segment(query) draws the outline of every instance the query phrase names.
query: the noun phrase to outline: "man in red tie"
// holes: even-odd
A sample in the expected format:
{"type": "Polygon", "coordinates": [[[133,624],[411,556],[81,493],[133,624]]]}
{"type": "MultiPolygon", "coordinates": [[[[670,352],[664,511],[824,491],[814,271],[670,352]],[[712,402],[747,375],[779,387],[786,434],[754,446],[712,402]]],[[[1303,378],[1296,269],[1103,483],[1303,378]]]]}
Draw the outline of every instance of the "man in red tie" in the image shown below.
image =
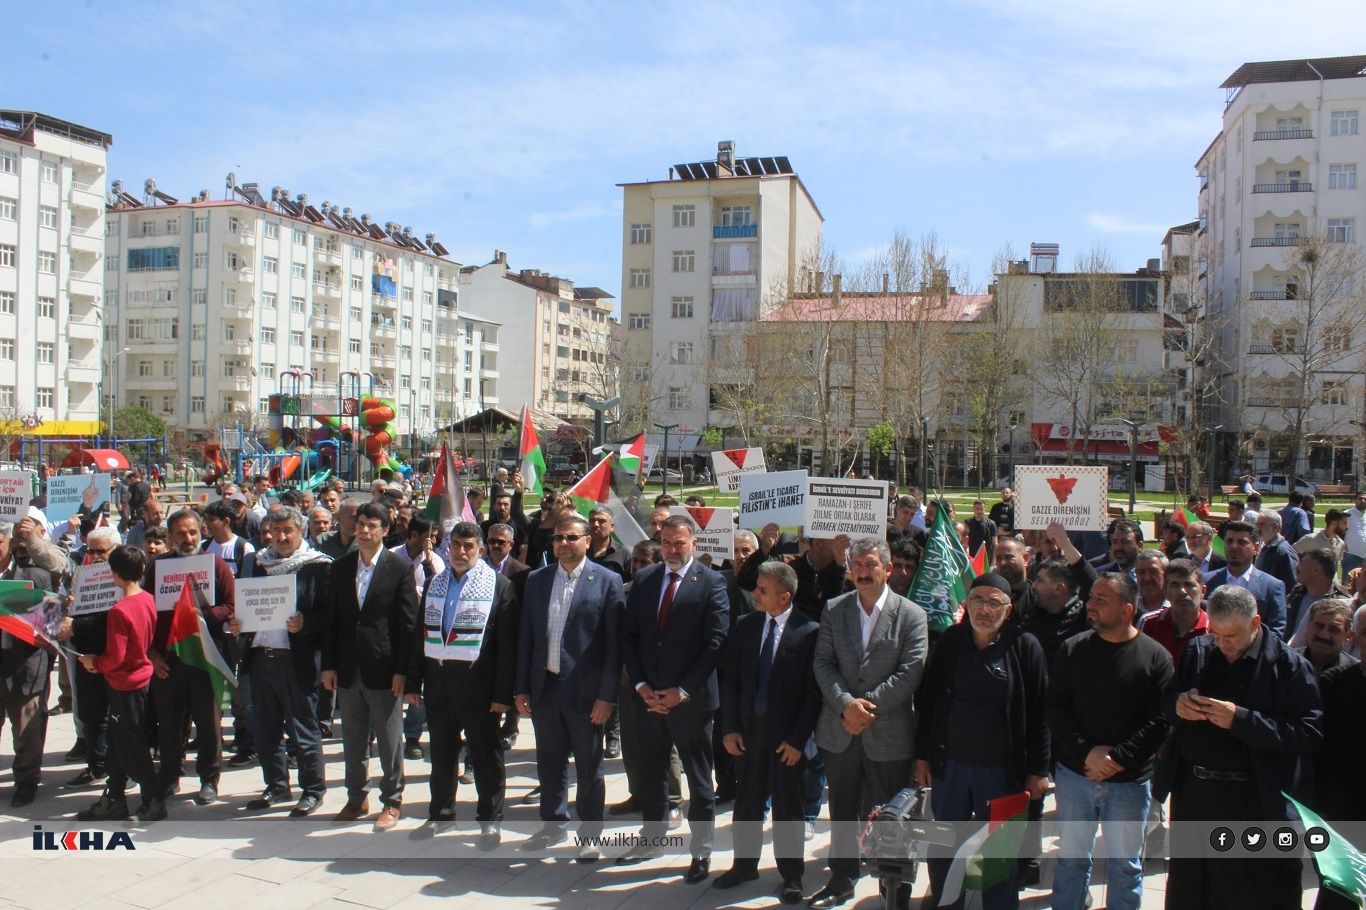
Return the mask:
{"type": "Polygon", "coordinates": [[[622,653],[632,687],[636,693],[635,708],[641,745],[640,794],[645,841],[618,859],[618,864],[629,865],[662,855],[655,839],[665,834],[668,803],[666,774],[671,746],[676,748],[688,780],[692,860],[684,880],[693,884],[709,878],[715,807],[712,742],[713,715],[720,704],[716,670],[729,627],[729,603],[724,578],[694,558],[695,542],[691,520],[680,515],[664,520],[659,536],[664,562],[645,569],[633,580],[622,635],[622,653]]]}

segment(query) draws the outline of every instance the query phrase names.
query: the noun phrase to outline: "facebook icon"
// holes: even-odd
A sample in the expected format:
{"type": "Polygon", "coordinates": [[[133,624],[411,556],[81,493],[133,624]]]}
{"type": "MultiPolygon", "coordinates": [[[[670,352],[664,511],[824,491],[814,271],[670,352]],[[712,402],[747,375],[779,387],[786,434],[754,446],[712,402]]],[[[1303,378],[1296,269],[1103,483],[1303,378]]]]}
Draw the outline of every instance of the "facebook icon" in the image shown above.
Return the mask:
{"type": "Polygon", "coordinates": [[[1210,835],[1210,846],[1216,851],[1222,853],[1227,852],[1233,848],[1235,841],[1233,832],[1230,828],[1224,827],[1218,827],[1213,830],[1210,835]]]}

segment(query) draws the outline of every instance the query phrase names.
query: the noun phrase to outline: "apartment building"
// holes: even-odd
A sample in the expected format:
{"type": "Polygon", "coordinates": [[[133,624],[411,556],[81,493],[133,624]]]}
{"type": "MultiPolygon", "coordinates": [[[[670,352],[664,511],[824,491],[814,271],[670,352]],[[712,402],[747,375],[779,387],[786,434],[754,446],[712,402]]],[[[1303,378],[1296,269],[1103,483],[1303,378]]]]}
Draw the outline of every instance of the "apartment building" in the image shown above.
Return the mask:
{"type": "Polygon", "coordinates": [[[1217,327],[1217,359],[1221,375],[1211,425],[1222,425],[1216,472],[1225,477],[1241,470],[1291,469],[1323,481],[1361,473],[1361,423],[1366,416],[1364,301],[1366,201],[1358,175],[1366,165],[1366,137],[1361,128],[1366,108],[1366,55],[1244,63],[1221,84],[1226,93],[1220,131],[1198,160],[1198,223],[1193,239],[1193,302],[1208,325],[1217,327]]]}
{"type": "Polygon", "coordinates": [[[325,202],[318,206],[277,186],[266,197],[256,183],[239,183],[229,174],[224,199],[211,200],[206,190],[183,202],[147,181],[139,198],[116,182],[105,226],[105,310],[111,315],[105,343],[113,353],[112,392],[118,402],[142,405],[180,428],[206,435],[219,425],[247,423],[249,414],[265,414],[268,396],[278,391],[349,397],[357,387],[395,400],[399,436],[424,435],[498,401],[499,323],[465,311],[459,304],[459,267],[431,233],[420,239],[408,228],[325,202]]]}
{"type": "MultiPolygon", "coordinates": [[[[824,217],[786,157],[740,157],[733,142],[720,142],[715,160],[670,166],[667,179],[623,183],[622,272],[623,374],[621,384],[627,422],[637,425],[674,424],[671,448],[689,452],[709,423],[709,375],[712,365],[727,360],[725,346],[747,331],[774,300],[782,299],[796,287],[803,261],[818,249],[824,217]]],[[[652,432],[651,444],[663,444],[663,434],[652,432]]]]}
{"type": "Polygon", "coordinates": [[[99,432],[102,324],[104,187],[107,153],[113,139],[107,134],[37,112],[0,110],[0,422],[17,421],[27,435],[92,435],[99,432]]]}
{"type": "Polygon", "coordinates": [[[461,302],[473,311],[497,315],[503,323],[498,342],[504,362],[517,365],[516,369],[499,378],[499,392],[507,408],[514,409],[524,403],[567,421],[591,421],[594,413],[577,399],[582,394],[601,401],[619,395],[619,356],[612,339],[616,325],[611,302],[614,296],[598,287],[578,287],[569,279],[553,276],[536,269],[511,270],[505,250],[495,250],[493,260],[483,265],[460,268],[459,281],[461,302]]]}

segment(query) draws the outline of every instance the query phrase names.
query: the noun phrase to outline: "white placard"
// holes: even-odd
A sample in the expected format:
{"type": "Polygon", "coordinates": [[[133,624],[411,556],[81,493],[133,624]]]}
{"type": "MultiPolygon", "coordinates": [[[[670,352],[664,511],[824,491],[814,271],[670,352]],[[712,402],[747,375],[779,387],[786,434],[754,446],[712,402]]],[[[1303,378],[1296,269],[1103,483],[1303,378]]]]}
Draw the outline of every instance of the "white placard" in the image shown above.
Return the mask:
{"type": "Polygon", "coordinates": [[[106,612],[122,597],[122,593],[115,583],[112,572],[107,563],[94,563],[76,567],[72,584],[72,602],[69,614],[76,616],[106,612]]]}
{"type": "Polygon", "coordinates": [[[1089,531],[1103,531],[1109,526],[1108,499],[1109,468],[1088,466],[1017,465],[1015,469],[1015,529],[1020,530],[1041,530],[1058,521],[1068,530],[1089,531]]]}
{"type": "Polygon", "coordinates": [[[831,539],[844,534],[855,539],[869,536],[885,538],[887,514],[887,486],[886,481],[815,477],[808,480],[808,492],[805,503],[804,535],[809,538],[831,539]]]}
{"type": "Polygon", "coordinates": [[[253,577],[237,579],[235,587],[235,618],[240,622],[242,633],[272,630],[285,630],[288,618],[297,611],[297,576],[293,573],[276,576],[253,577]]]}
{"type": "Polygon", "coordinates": [[[0,472],[0,521],[16,523],[23,519],[27,514],[32,497],[32,481],[30,473],[26,471],[6,470],[0,472]]]}
{"type": "Polygon", "coordinates": [[[707,554],[712,557],[714,565],[719,566],[722,560],[730,560],[734,558],[734,509],[729,507],[704,507],[672,506],[669,514],[688,517],[694,525],[695,545],[697,554],[707,554]]]}
{"type": "Polygon", "coordinates": [[[111,493],[111,475],[104,473],[57,475],[48,478],[45,513],[53,525],[63,522],[80,512],[84,506],[85,514],[94,514],[103,507],[107,508],[111,493]]]}
{"type": "Polygon", "coordinates": [[[798,526],[805,520],[804,510],[809,472],[803,469],[783,472],[740,474],[738,487],[740,515],[739,528],[760,529],[772,522],[782,526],[798,526]]]}
{"type": "Polygon", "coordinates": [[[737,492],[739,477],[745,473],[761,473],[766,471],[763,448],[754,448],[713,451],[711,455],[713,471],[719,492],[729,494],[737,492]]]}
{"type": "Polygon", "coordinates": [[[157,559],[154,564],[154,597],[158,611],[170,611],[174,609],[187,576],[194,576],[197,593],[196,602],[201,605],[215,603],[215,568],[214,557],[210,554],[202,554],[190,557],[166,558],[157,559]]]}

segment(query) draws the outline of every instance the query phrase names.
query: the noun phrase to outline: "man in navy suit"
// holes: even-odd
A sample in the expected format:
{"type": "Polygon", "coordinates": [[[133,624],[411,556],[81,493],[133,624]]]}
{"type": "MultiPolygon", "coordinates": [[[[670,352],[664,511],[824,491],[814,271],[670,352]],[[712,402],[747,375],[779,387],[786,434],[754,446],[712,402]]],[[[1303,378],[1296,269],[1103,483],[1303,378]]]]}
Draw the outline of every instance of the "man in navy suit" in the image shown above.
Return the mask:
{"type": "Polygon", "coordinates": [[[730,611],[724,578],[694,558],[695,541],[690,518],[675,515],[661,522],[660,543],[665,562],[647,568],[633,579],[623,630],[622,651],[630,682],[637,695],[635,707],[640,737],[640,798],[646,841],[617,859],[618,864],[629,865],[661,855],[654,839],[664,835],[668,800],[666,776],[671,746],[676,748],[689,782],[689,820],[692,831],[691,863],[684,880],[698,883],[709,877],[715,807],[712,742],[713,713],[720,706],[716,668],[726,640],[730,611]]]}
{"type": "Polygon", "coordinates": [[[722,681],[721,723],[724,748],[735,760],[737,786],[734,813],[735,860],[731,869],[719,876],[713,886],[723,890],[756,879],[766,802],[772,799],[774,823],[774,851],[782,881],[780,901],[793,904],[802,900],[804,789],[807,760],[816,753],[811,735],[823,701],[812,670],[819,623],[791,607],[798,585],[797,573],[784,562],[767,562],[758,567],[758,580],[752,595],[755,611],[741,618],[732,637],[722,681]]]}
{"type": "Polygon", "coordinates": [[[1300,558],[1299,553],[1282,533],[1282,516],[1276,512],[1266,511],[1259,514],[1256,524],[1256,532],[1263,544],[1254,563],[1257,569],[1280,580],[1287,590],[1295,586],[1297,580],[1296,571],[1300,558]]]}
{"type": "MultiPolygon", "coordinates": [[[[617,572],[587,560],[590,538],[588,522],[579,514],[566,514],[558,520],[551,540],[557,564],[536,569],[527,577],[520,625],[514,704],[520,715],[531,718],[536,735],[537,775],[541,785],[540,812],[545,829],[525,843],[523,849],[543,849],[564,839],[568,819],[568,762],[572,753],[577,775],[576,809],[585,836],[595,836],[601,832],[605,798],[602,727],[613,709],[620,683],[620,625],[625,606],[621,579],[617,572]]],[[[579,855],[580,861],[595,862],[600,854],[594,845],[584,844],[579,855]]]]}
{"type": "Polygon", "coordinates": [[[1253,525],[1239,521],[1229,521],[1222,526],[1225,544],[1226,567],[1205,576],[1207,596],[1221,586],[1230,584],[1250,591],[1256,600],[1262,624],[1278,638],[1285,635],[1286,615],[1285,587],[1281,581],[1253,567],[1255,552],[1253,525]]]}

